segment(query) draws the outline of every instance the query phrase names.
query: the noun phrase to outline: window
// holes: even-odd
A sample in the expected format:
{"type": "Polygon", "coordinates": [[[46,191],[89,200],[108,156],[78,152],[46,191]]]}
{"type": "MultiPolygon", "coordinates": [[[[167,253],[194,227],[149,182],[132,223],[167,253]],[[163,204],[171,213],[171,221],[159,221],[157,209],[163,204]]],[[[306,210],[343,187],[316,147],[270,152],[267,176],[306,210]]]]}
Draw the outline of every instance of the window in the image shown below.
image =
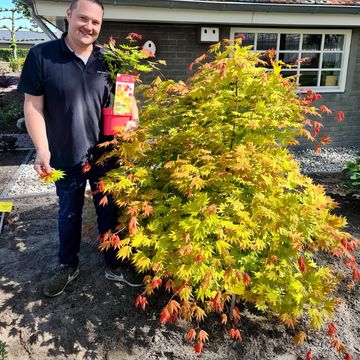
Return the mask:
{"type": "Polygon", "coordinates": [[[292,29],[250,28],[231,28],[230,38],[233,39],[239,35],[243,35],[243,44],[252,46],[255,51],[261,52],[271,49],[275,49],[277,58],[288,64],[293,65],[291,69],[283,69],[283,76],[299,75],[297,81],[301,87],[311,88],[316,91],[323,92],[341,92],[345,91],[345,86],[350,47],[351,35],[351,30],[292,29]]]}

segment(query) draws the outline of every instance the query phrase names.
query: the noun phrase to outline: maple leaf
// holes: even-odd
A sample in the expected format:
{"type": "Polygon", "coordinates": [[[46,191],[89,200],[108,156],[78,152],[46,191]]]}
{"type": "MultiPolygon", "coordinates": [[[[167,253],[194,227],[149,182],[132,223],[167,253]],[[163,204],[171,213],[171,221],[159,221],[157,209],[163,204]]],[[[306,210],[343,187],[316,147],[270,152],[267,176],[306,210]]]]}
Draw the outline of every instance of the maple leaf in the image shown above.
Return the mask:
{"type": "Polygon", "coordinates": [[[88,163],[86,163],[82,165],[82,172],[85,173],[89,172],[91,169],[91,165],[88,163]]]}
{"type": "Polygon", "coordinates": [[[194,262],[196,263],[200,263],[203,258],[203,255],[199,254],[197,254],[194,258],[194,262]]]}
{"type": "Polygon", "coordinates": [[[341,112],[338,112],[337,116],[337,120],[340,122],[342,122],[345,116],[345,115],[343,111],[339,111],[341,112]]]}
{"type": "Polygon", "coordinates": [[[174,287],[174,283],[172,279],[170,279],[166,282],[165,286],[166,290],[170,292],[172,288],[173,289],[174,287]]]}
{"type": "Polygon", "coordinates": [[[298,332],[294,337],[294,341],[296,345],[297,344],[298,345],[303,343],[306,339],[306,337],[307,337],[305,332],[303,331],[298,332]]]}
{"type": "Polygon", "coordinates": [[[108,203],[108,199],[106,195],[104,196],[103,197],[99,202],[99,205],[102,205],[104,208],[108,203]]]}
{"type": "Polygon", "coordinates": [[[320,141],[320,143],[324,144],[328,143],[331,139],[330,136],[324,136],[320,141]]]}
{"type": "Polygon", "coordinates": [[[175,300],[170,300],[167,306],[167,308],[170,314],[172,315],[174,313],[178,313],[178,312],[180,308],[180,304],[175,300]]]}
{"type": "Polygon", "coordinates": [[[50,173],[42,172],[39,174],[39,178],[42,182],[49,183],[54,183],[59,180],[65,177],[65,172],[61,170],[59,170],[53,169],[50,173]]]}
{"type": "Polygon", "coordinates": [[[193,347],[194,351],[197,353],[201,353],[203,349],[203,343],[201,342],[196,343],[193,347]]]}
{"type": "Polygon", "coordinates": [[[348,353],[346,352],[344,355],[344,360],[352,360],[352,356],[348,353]]]}
{"type": "Polygon", "coordinates": [[[193,311],[195,319],[198,321],[202,321],[206,315],[205,316],[205,311],[198,306],[195,306],[193,311]]]}
{"type": "Polygon", "coordinates": [[[327,107],[325,105],[321,105],[320,108],[321,111],[328,114],[332,114],[332,110],[331,110],[327,107]]]}
{"type": "Polygon", "coordinates": [[[294,328],[296,324],[296,320],[290,315],[286,313],[280,315],[280,319],[284,324],[290,328],[294,328]]]}
{"type": "Polygon", "coordinates": [[[328,328],[328,335],[331,337],[335,336],[337,329],[336,325],[332,322],[330,322],[328,328]]]}
{"type": "Polygon", "coordinates": [[[310,351],[308,351],[306,355],[306,360],[311,360],[314,358],[312,356],[312,352],[310,351]]]}
{"type": "Polygon", "coordinates": [[[152,283],[152,288],[155,289],[161,286],[162,283],[162,279],[158,277],[154,277],[152,283]]]}
{"type": "Polygon", "coordinates": [[[237,324],[240,319],[240,311],[238,307],[236,306],[235,306],[232,313],[233,319],[235,324],[237,324]]]}
{"type": "Polygon", "coordinates": [[[129,234],[131,235],[135,235],[137,232],[137,218],[134,216],[132,216],[129,221],[128,226],[129,234]]]}
{"type": "Polygon", "coordinates": [[[355,280],[360,280],[360,272],[358,268],[356,267],[354,267],[352,273],[352,279],[355,280]]]}
{"type": "Polygon", "coordinates": [[[226,325],[227,323],[227,319],[228,321],[227,315],[223,313],[222,315],[221,313],[221,324],[226,325]]]}
{"type": "Polygon", "coordinates": [[[249,275],[250,274],[244,273],[243,276],[243,281],[246,288],[250,286],[251,279],[249,275]]]}
{"type": "Polygon", "coordinates": [[[209,337],[208,339],[208,333],[206,331],[202,330],[200,330],[198,336],[198,341],[203,343],[207,341],[208,341],[209,337]]]}
{"type": "Polygon", "coordinates": [[[194,328],[190,329],[187,333],[186,338],[191,341],[193,341],[195,339],[196,335],[196,330],[194,328]]]}
{"type": "Polygon", "coordinates": [[[298,264],[301,272],[306,273],[306,265],[303,258],[301,257],[303,256],[299,256],[298,259],[298,264]]]}
{"type": "Polygon", "coordinates": [[[161,324],[165,324],[169,321],[171,317],[169,312],[167,308],[168,307],[164,307],[161,312],[160,318],[160,322],[161,324]]]}
{"type": "Polygon", "coordinates": [[[116,234],[112,234],[110,240],[111,245],[116,249],[119,249],[121,246],[121,242],[120,237],[116,234]]]}

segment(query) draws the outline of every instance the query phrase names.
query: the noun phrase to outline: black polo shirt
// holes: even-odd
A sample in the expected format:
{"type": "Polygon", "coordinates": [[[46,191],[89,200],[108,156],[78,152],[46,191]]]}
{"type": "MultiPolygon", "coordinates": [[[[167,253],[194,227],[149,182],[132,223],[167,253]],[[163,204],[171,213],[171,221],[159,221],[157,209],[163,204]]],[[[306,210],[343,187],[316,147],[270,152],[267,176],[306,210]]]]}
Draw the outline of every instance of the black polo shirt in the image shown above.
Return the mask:
{"type": "Polygon", "coordinates": [[[47,134],[51,156],[51,166],[62,169],[72,166],[79,165],[89,160],[93,153],[95,147],[101,140],[102,119],[101,115],[102,109],[108,100],[111,87],[107,73],[107,66],[102,56],[102,50],[94,44],[94,49],[86,65],[67,46],[64,39],[67,34],[63,34],[62,38],[37,45],[30,49],[25,62],[18,87],[18,91],[37,96],[44,95],[44,112],[47,134]]]}

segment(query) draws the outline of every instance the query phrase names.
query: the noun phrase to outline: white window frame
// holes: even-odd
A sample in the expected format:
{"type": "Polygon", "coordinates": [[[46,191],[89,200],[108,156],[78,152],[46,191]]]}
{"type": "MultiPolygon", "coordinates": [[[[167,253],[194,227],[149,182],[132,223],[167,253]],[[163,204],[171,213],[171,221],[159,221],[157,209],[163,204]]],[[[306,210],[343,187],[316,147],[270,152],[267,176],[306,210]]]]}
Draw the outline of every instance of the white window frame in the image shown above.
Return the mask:
{"type": "MultiPolygon", "coordinates": [[[[335,93],[345,92],[347,72],[350,52],[352,30],[342,29],[317,29],[283,28],[268,28],[230,27],[230,39],[234,40],[236,33],[255,33],[255,40],[258,33],[278,33],[277,40],[276,56],[278,60],[280,44],[280,34],[301,34],[300,45],[301,49],[302,38],[302,34],[317,34],[326,35],[329,34],[344,35],[343,51],[336,51],[342,54],[341,64],[340,68],[330,69],[336,71],[340,71],[339,81],[337,86],[319,86],[320,82],[320,75],[318,79],[318,86],[305,86],[299,88],[311,89],[317,92],[328,93],[337,92],[335,93]]],[[[316,51],[310,50],[302,52],[312,52],[320,54],[319,67],[313,70],[322,71],[322,56],[324,52],[323,48],[325,35],[322,38],[321,49],[316,51]]],[[[300,69],[300,62],[292,70],[297,72],[299,75],[300,69]]],[[[302,51],[300,50],[288,50],[287,53],[298,53],[302,51]]],[[[307,68],[306,70],[310,71],[312,70],[307,68]]]]}

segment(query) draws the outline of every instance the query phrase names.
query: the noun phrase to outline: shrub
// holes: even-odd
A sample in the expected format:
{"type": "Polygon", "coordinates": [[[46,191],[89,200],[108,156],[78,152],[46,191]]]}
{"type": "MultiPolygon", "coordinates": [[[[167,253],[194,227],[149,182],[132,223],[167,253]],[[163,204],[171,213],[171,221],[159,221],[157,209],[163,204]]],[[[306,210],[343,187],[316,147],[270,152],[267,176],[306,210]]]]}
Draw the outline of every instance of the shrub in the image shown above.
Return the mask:
{"type": "MultiPolygon", "coordinates": [[[[10,62],[13,57],[13,50],[9,48],[4,48],[6,49],[0,49],[0,61],[3,61],[10,62]]],[[[25,59],[29,51],[28,49],[17,49],[17,56],[25,59]]]]}
{"type": "Polygon", "coordinates": [[[1,128],[7,128],[11,129],[16,128],[16,120],[23,116],[23,106],[22,102],[18,101],[14,101],[14,102],[9,103],[1,107],[0,118],[0,123],[1,128]]]}
{"type": "Polygon", "coordinates": [[[21,57],[16,58],[18,59],[11,58],[10,61],[10,66],[13,72],[21,71],[23,67],[25,60],[25,58],[21,57]]]}
{"type": "Polygon", "coordinates": [[[334,292],[339,279],[333,268],[317,264],[317,253],[322,252],[345,258],[355,280],[360,277],[359,269],[351,252],[358,243],[342,230],[346,220],[333,214],[336,203],[324,193],[324,189],[300,173],[299,165],[288,151],[288,146],[296,143],[295,137],[302,134],[319,145],[330,138],[317,139],[321,123],[313,119],[330,110],[322,104],[319,109],[314,105],[321,97],[310,90],[300,98],[294,78],[281,78],[282,62],[272,60],[273,54],[269,53],[272,72],[260,66],[264,62],[248,47],[242,47],[240,40],[233,43],[217,44],[211,47],[209,55],[200,56],[190,67],[200,66],[188,82],[161,81],[158,77],[144,92],[147,102],[141,114],[142,127],[133,132],[119,132],[113,140],[101,145],[113,147],[99,162],[115,156],[122,166],[109,172],[100,185],[102,190],[113,195],[122,212],[118,230],[128,228],[128,235],[120,238],[118,233],[107,233],[101,239],[101,249],[116,246],[120,259],[131,259],[138,272],[149,272],[144,278],[144,291],[137,297],[136,306],[146,307],[148,297],[162,285],[173,295],[160,314],[160,323],[173,322],[180,318],[197,323],[189,332],[188,339],[195,340],[194,350],[200,352],[208,336],[199,323],[211,312],[216,313],[232,338],[242,340],[238,325],[240,313],[235,301],[251,302],[259,310],[276,316],[288,327],[294,328],[301,318],[309,319],[310,326],[318,329],[333,315],[337,300],[334,292]],[[213,57],[212,61],[201,64],[207,57],[213,57]]]}

